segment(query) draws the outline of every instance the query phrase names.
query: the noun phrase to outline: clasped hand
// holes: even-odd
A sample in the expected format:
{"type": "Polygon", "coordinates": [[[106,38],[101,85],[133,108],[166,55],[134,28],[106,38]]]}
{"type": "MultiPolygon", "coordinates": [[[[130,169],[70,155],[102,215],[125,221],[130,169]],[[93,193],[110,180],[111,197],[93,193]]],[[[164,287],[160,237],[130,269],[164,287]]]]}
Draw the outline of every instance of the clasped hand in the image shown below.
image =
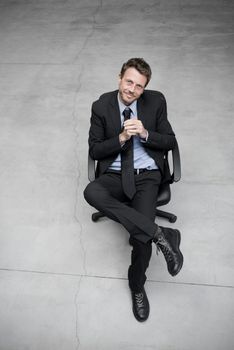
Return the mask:
{"type": "Polygon", "coordinates": [[[122,141],[124,138],[126,142],[128,140],[132,137],[130,136],[135,136],[137,135],[142,138],[146,138],[147,136],[147,131],[144,127],[141,121],[142,120],[136,119],[128,119],[130,120],[126,120],[123,125],[124,127],[124,128],[121,134],[122,138],[122,141]]]}

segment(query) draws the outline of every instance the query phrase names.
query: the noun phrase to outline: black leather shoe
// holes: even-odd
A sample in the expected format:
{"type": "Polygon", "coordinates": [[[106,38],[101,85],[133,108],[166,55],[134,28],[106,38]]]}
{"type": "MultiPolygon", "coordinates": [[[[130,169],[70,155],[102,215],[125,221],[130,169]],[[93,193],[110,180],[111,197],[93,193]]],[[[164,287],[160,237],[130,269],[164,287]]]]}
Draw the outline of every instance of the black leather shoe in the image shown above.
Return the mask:
{"type": "Polygon", "coordinates": [[[148,318],[150,309],[149,304],[149,303],[144,287],[141,292],[135,292],[131,291],[132,297],[132,305],[133,313],[136,319],[140,322],[146,321],[148,318]]]}
{"type": "Polygon", "coordinates": [[[167,263],[167,267],[170,274],[173,276],[177,275],[181,269],[183,264],[183,256],[179,248],[180,243],[181,239],[180,231],[175,229],[159,227],[159,229],[156,234],[156,236],[153,241],[155,242],[158,249],[161,250],[164,256],[167,263]]]}

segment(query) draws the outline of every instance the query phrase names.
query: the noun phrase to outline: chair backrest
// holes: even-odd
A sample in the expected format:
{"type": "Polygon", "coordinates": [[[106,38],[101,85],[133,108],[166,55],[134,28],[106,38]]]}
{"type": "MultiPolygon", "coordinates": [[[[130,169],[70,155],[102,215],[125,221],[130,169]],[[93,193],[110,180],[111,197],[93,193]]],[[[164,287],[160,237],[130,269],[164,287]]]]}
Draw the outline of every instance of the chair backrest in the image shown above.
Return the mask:
{"type": "Polygon", "coordinates": [[[170,202],[171,196],[171,191],[170,186],[173,182],[177,182],[180,180],[181,176],[181,166],[179,149],[177,141],[174,149],[170,151],[165,154],[164,162],[165,171],[168,175],[163,179],[159,189],[157,201],[157,207],[159,207],[165,205],[170,202]],[[169,158],[171,155],[172,161],[170,165],[169,158]]]}
{"type": "Polygon", "coordinates": [[[173,174],[172,172],[173,178],[173,182],[178,182],[181,178],[181,164],[179,148],[177,140],[175,146],[172,150],[171,152],[172,152],[173,170],[173,174]]]}
{"type": "Polygon", "coordinates": [[[93,160],[89,154],[88,155],[88,178],[90,182],[94,181],[95,180],[95,176],[96,164],[97,163],[94,159],[93,160]]]}

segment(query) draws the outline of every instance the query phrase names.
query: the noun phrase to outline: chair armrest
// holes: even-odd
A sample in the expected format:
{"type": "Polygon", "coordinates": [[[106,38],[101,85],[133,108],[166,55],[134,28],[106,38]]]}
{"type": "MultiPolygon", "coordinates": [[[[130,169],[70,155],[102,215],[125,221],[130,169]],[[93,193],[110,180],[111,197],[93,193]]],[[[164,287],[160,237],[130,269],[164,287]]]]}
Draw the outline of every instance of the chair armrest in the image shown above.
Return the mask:
{"type": "Polygon", "coordinates": [[[92,159],[90,155],[88,155],[88,178],[90,182],[94,181],[95,179],[95,169],[96,167],[95,160],[92,159]]]}
{"type": "Polygon", "coordinates": [[[173,180],[174,182],[178,182],[181,178],[181,165],[180,156],[179,147],[177,142],[176,140],[176,144],[173,150],[172,151],[173,172],[173,180]]]}

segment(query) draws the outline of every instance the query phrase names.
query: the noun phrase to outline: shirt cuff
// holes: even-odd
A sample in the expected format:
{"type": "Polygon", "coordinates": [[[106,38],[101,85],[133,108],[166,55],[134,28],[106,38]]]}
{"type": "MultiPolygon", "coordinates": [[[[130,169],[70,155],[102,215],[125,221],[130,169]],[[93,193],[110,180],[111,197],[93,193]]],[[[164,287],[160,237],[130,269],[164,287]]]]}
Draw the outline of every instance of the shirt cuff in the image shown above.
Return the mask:
{"type": "Polygon", "coordinates": [[[148,139],[149,134],[147,130],[147,134],[145,138],[140,138],[140,140],[142,143],[146,143],[148,139]]]}

